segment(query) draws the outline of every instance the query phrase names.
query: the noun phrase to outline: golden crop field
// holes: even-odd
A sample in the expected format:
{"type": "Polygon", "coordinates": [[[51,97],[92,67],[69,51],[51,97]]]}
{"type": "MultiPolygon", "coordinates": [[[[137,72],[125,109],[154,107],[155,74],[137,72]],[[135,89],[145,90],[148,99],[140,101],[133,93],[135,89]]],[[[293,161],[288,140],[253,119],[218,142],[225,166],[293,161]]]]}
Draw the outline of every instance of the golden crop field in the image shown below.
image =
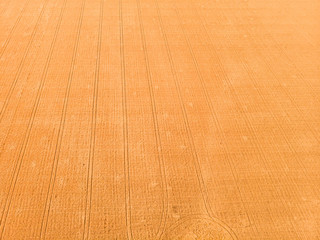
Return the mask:
{"type": "Polygon", "coordinates": [[[143,239],[191,239],[320,240],[320,1],[314,0],[47,0],[0,0],[0,239],[143,239]]]}

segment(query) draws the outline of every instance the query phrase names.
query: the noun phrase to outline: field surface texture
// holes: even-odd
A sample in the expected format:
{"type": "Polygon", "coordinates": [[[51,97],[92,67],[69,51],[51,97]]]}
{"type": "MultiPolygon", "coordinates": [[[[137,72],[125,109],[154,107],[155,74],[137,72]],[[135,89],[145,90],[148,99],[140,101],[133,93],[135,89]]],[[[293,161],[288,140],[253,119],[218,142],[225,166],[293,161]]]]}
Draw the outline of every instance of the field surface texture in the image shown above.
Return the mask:
{"type": "Polygon", "coordinates": [[[315,240],[320,238],[320,2],[315,0],[71,0],[0,0],[0,239],[152,239],[253,239],[315,240]]]}

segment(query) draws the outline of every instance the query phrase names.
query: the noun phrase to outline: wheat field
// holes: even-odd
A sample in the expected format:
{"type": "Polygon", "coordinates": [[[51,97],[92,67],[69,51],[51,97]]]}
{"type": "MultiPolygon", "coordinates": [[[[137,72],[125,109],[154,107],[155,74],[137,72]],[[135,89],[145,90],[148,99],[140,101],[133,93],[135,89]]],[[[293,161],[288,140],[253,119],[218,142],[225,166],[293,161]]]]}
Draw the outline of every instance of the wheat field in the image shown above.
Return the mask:
{"type": "Polygon", "coordinates": [[[196,239],[309,240],[320,239],[320,2],[316,0],[51,0],[0,0],[0,239],[196,239]]]}

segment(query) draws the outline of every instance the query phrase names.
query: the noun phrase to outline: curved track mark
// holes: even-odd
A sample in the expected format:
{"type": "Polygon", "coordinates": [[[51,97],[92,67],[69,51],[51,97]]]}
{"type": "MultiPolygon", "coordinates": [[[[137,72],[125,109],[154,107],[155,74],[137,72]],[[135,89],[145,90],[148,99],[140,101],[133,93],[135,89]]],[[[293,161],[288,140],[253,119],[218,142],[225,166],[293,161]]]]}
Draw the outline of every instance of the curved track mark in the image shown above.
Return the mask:
{"type": "Polygon", "coordinates": [[[217,219],[214,219],[209,216],[205,215],[197,214],[193,214],[191,215],[187,215],[189,216],[180,219],[167,229],[166,233],[174,232],[174,230],[175,230],[185,223],[189,221],[195,220],[208,221],[220,227],[225,230],[226,233],[233,239],[237,239],[236,235],[234,233],[230,227],[226,224],[217,219]]]}

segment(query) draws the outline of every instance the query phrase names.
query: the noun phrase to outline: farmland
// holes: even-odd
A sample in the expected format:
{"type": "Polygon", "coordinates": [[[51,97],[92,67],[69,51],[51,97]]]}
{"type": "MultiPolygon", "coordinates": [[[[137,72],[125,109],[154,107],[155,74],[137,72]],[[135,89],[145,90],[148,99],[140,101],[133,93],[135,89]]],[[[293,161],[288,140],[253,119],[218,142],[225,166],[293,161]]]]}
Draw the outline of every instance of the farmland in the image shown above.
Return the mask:
{"type": "Polygon", "coordinates": [[[279,0],[262,1],[248,0],[49,0],[0,0],[0,239],[241,239],[296,239],[311,240],[320,238],[320,41],[319,1],[279,0]]]}

